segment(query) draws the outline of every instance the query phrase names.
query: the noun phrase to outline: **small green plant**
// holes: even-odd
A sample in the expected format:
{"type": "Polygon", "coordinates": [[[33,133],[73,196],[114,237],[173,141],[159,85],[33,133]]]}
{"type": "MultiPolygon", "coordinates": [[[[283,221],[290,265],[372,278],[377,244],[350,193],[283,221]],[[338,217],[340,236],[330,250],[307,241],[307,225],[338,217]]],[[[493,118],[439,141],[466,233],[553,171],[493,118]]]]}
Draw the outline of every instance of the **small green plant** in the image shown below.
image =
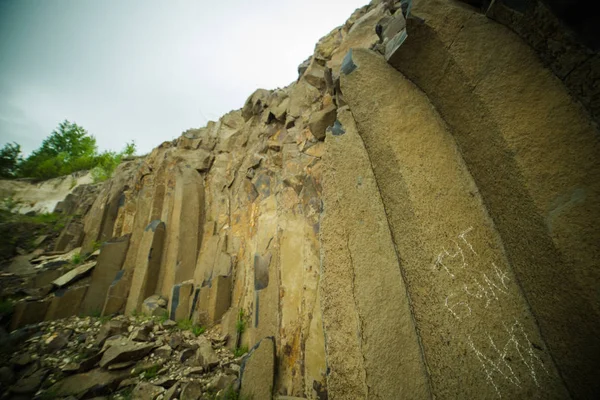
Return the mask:
{"type": "Polygon", "coordinates": [[[237,358],[242,356],[248,352],[248,347],[246,346],[241,346],[234,349],[234,356],[237,358]]]}
{"type": "Polygon", "coordinates": [[[157,321],[161,324],[162,324],[168,320],[169,318],[169,313],[166,311],[160,315],[156,317],[157,321]]]}
{"type": "Polygon", "coordinates": [[[150,380],[156,377],[158,373],[159,367],[159,365],[154,365],[148,369],[141,374],[141,378],[144,380],[150,380]]]}
{"type": "Polygon", "coordinates": [[[98,241],[93,241],[92,245],[93,247],[93,252],[94,252],[100,249],[102,245],[102,242],[98,241]]]}
{"type": "Polygon", "coordinates": [[[82,257],[80,253],[75,253],[71,258],[71,263],[74,265],[79,265],[83,261],[82,257]]]}
{"type": "Polygon", "coordinates": [[[180,330],[188,330],[192,332],[195,336],[198,336],[205,332],[205,328],[201,326],[195,324],[190,320],[192,319],[185,319],[177,322],[177,325],[180,330]]]}
{"type": "Polygon", "coordinates": [[[198,336],[205,332],[205,328],[201,326],[195,325],[192,328],[192,333],[196,336],[198,336]]]}
{"type": "Polygon", "coordinates": [[[236,323],[236,332],[240,335],[242,335],[245,331],[245,319],[244,310],[240,309],[236,323]]]}

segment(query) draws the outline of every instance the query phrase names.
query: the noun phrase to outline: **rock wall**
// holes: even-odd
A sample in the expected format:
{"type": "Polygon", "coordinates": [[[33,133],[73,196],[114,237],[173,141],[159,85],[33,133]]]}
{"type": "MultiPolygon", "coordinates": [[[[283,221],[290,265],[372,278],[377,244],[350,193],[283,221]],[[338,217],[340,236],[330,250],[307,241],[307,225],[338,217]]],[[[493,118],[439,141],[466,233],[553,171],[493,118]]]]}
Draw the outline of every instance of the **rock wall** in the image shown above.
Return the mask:
{"type": "MultiPolygon", "coordinates": [[[[600,309],[598,282],[600,196],[597,128],[587,110],[571,97],[564,83],[541,63],[538,54],[513,32],[468,5],[447,0],[415,1],[405,22],[402,2],[377,1],[356,11],[344,26],[335,29],[317,44],[314,55],[299,67],[300,79],[284,89],[255,91],[242,108],[157,147],[148,157],[121,165],[115,177],[103,185],[83,223],[82,253],[93,253],[98,242],[103,244],[86,289],[76,288],[69,298],[82,303],[73,313],[101,310],[104,315],[141,312],[144,299],[157,294],[167,299],[166,311],[173,320],[189,319],[207,326],[218,324],[229,337],[228,347],[251,347],[241,391],[322,399],[380,398],[594,398],[598,396],[600,309]],[[248,383],[251,376],[273,375],[276,379],[262,387],[248,383]],[[274,342],[275,364],[252,361],[252,354],[270,360],[274,342]],[[242,320],[245,328],[241,335],[236,327],[242,320]]],[[[27,305],[43,319],[53,298],[19,305],[19,314],[34,322],[27,305]]]]}

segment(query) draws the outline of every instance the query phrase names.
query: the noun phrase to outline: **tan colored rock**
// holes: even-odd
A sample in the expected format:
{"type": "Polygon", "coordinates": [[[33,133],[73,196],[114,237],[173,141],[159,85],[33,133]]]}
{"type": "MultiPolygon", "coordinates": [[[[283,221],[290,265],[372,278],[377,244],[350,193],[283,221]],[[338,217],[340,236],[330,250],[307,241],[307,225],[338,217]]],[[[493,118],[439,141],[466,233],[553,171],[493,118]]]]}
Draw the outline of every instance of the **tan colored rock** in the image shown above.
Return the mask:
{"type": "Polygon", "coordinates": [[[45,318],[47,321],[56,319],[65,318],[79,314],[83,300],[86,294],[89,289],[89,285],[84,285],[82,286],[59,289],[54,293],[49,307],[46,313],[45,318]]]}
{"type": "Polygon", "coordinates": [[[113,239],[104,243],[101,247],[96,266],[92,273],[90,286],[81,307],[81,312],[87,315],[98,313],[102,311],[109,288],[113,281],[116,274],[121,270],[129,247],[129,234],[122,237],[113,239]]]}
{"type": "Polygon", "coordinates": [[[87,397],[98,395],[107,394],[118,387],[119,383],[130,375],[127,371],[108,372],[98,369],[86,373],[78,374],[70,376],[56,383],[48,389],[49,392],[61,397],[74,396],[78,396],[82,397],[87,395],[87,397]]]}
{"type": "Polygon", "coordinates": [[[145,229],[138,248],[138,254],[136,267],[133,273],[132,281],[126,309],[126,313],[132,313],[134,310],[141,311],[143,301],[155,294],[157,289],[163,251],[165,231],[165,223],[159,220],[154,220],[145,229]]]}
{"type": "Polygon", "coordinates": [[[326,130],[328,127],[333,125],[336,119],[336,108],[333,104],[320,111],[313,113],[310,118],[309,125],[312,134],[319,140],[324,140],[326,130]]]}
{"type": "Polygon", "coordinates": [[[52,284],[57,287],[61,288],[68,285],[74,281],[81,278],[95,267],[97,263],[95,262],[88,262],[72,269],[70,271],[53,281],[52,284]]]}
{"type": "MultiPolygon", "coordinates": [[[[385,62],[382,57],[370,51],[358,49],[351,54],[356,67],[350,74],[341,76],[341,85],[370,158],[386,212],[395,247],[402,260],[401,269],[408,284],[407,289],[419,334],[425,361],[435,356],[435,362],[427,365],[433,388],[450,396],[493,396],[501,394],[511,397],[521,397],[526,390],[542,390],[543,396],[560,398],[567,393],[550,359],[537,355],[534,364],[519,356],[522,347],[532,349],[530,342],[544,343],[515,278],[512,268],[503,251],[502,240],[495,228],[453,138],[425,95],[409,81],[385,62]],[[487,346],[494,342],[496,347],[513,338],[516,347],[506,348],[507,356],[512,359],[511,370],[520,377],[518,386],[509,380],[492,378],[494,385],[490,385],[489,366],[482,357],[494,357],[487,346]],[[464,357],[466,351],[468,357],[454,375],[450,370],[458,357],[464,357]],[[470,376],[468,387],[458,384],[459,376],[470,376]],[[365,89],[371,93],[369,99],[363,98],[365,89]],[[397,118],[399,112],[412,118],[397,118]],[[424,163],[425,155],[436,154],[424,163]],[[541,389],[536,383],[544,380],[541,389]]],[[[367,373],[368,379],[379,379],[377,386],[369,385],[370,389],[385,393],[400,381],[386,382],[382,370],[379,374],[367,373]]],[[[372,363],[381,363],[382,356],[372,363]]],[[[366,352],[372,357],[376,350],[366,352]]]]}
{"type": "Polygon", "coordinates": [[[44,300],[34,301],[22,301],[17,303],[14,308],[10,326],[10,330],[14,330],[23,326],[36,323],[43,321],[51,302],[48,298],[44,300]]]}
{"type": "Polygon", "coordinates": [[[124,340],[120,340],[111,344],[104,353],[99,363],[100,367],[106,367],[112,364],[129,361],[135,361],[140,359],[149,354],[154,347],[157,347],[152,343],[140,343],[124,340]]]}
{"type": "Polygon", "coordinates": [[[261,340],[256,347],[251,350],[245,358],[242,364],[240,380],[241,380],[240,395],[255,398],[268,399],[272,398],[274,385],[275,361],[275,350],[273,338],[268,337],[261,340]]]}
{"type": "Polygon", "coordinates": [[[193,281],[188,281],[175,285],[173,288],[170,307],[170,318],[175,321],[189,319],[191,314],[190,308],[193,300],[194,289],[194,285],[193,281]]]}

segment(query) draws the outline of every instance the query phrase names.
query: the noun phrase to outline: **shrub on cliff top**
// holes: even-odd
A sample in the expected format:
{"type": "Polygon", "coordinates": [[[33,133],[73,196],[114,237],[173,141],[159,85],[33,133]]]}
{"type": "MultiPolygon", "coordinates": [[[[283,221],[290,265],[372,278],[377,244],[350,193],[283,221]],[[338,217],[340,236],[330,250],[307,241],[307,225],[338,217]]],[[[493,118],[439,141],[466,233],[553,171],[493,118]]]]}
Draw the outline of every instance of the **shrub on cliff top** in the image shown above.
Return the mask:
{"type": "Polygon", "coordinates": [[[116,167],[121,161],[123,155],[130,156],[134,154],[136,150],[135,142],[127,143],[124,150],[120,153],[112,151],[98,152],[96,141],[95,137],[87,132],[83,127],[65,120],[44,140],[40,148],[34,151],[25,160],[20,157],[20,145],[13,143],[8,143],[0,151],[0,178],[11,178],[18,177],[44,180],[66,175],[83,170],[92,170],[92,176],[95,182],[100,182],[109,179],[116,167]]]}

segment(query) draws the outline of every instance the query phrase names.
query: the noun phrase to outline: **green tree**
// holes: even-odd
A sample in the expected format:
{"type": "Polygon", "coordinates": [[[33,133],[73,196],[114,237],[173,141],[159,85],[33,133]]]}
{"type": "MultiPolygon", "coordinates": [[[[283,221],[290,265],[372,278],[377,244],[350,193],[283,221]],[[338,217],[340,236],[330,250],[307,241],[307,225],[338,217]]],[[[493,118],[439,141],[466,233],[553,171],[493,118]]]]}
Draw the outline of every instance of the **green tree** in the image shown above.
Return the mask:
{"type": "Polygon", "coordinates": [[[132,143],[127,143],[123,152],[123,155],[127,156],[131,156],[135,154],[137,149],[137,147],[135,141],[130,142],[132,143]]]}
{"type": "Polygon", "coordinates": [[[22,162],[18,165],[18,171],[20,176],[41,179],[47,179],[63,175],[66,175],[78,170],[92,169],[97,163],[97,150],[96,139],[87,132],[83,127],[65,120],[53,131],[49,137],[44,140],[41,147],[35,151],[22,162]]]}
{"type": "Polygon", "coordinates": [[[19,144],[12,142],[14,143],[7,143],[0,151],[0,178],[11,178],[15,177],[16,169],[18,164],[21,160],[21,148],[19,144]]]}

